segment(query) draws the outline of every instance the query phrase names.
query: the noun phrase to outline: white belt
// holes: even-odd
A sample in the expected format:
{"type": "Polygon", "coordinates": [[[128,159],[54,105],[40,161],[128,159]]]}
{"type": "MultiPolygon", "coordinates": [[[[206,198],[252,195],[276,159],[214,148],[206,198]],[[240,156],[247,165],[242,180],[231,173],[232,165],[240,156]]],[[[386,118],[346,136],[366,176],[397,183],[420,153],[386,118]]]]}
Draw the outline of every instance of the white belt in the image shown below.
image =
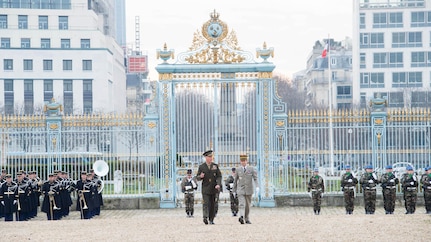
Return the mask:
{"type": "Polygon", "coordinates": [[[431,186],[429,186],[426,188],[431,190],[431,186]]]}
{"type": "Polygon", "coordinates": [[[322,189],[311,189],[311,191],[322,191],[322,189]]]}
{"type": "Polygon", "coordinates": [[[386,186],[387,189],[395,189],[397,187],[395,186],[386,186]]]}
{"type": "Polygon", "coordinates": [[[375,190],[377,188],[375,187],[370,187],[372,188],[369,187],[364,188],[367,190],[375,190]]]}
{"type": "Polygon", "coordinates": [[[355,189],[355,187],[343,187],[346,189],[350,189],[351,190],[355,189]]]}
{"type": "Polygon", "coordinates": [[[406,187],[408,188],[406,189],[411,191],[412,190],[416,190],[416,187],[406,187]]]}
{"type": "Polygon", "coordinates": [[[191,191],[186,191],[185,194],[193,194],[195,192],[191,191]]]}

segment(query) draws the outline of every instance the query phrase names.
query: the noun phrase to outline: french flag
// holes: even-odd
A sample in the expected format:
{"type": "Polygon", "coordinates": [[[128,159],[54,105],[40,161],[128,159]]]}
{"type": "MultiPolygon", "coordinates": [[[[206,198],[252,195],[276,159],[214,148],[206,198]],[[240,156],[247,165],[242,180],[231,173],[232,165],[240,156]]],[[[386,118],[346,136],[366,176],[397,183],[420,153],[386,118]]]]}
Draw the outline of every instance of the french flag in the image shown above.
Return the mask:
{"type": "Polygon", "coordinates": [[[324,48],[322,52],[322,58],[325,58],[327,55],[329,48],[329,47],[328,43],[326,43],[324,48]]]}

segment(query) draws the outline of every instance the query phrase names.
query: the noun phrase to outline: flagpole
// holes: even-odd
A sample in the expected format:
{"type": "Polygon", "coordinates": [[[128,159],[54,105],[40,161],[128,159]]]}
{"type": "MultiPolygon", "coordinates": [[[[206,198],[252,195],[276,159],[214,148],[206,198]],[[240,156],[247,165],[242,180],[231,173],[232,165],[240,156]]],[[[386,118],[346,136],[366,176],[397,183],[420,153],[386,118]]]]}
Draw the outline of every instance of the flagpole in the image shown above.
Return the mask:
{"type": "Polygon", "coordinates": [[[327,54],[328,60],[328,75],[329,81],[328,79],[329,91],[329,133],[330,153],[331,174],[334,175],[334,153],[333,136],[333,132],[332,103],[333,94],[332,89],[332,77],[331,64],[331,60],[330,55],[331,57],[330,44],[330,36],[328,33],[327,45],[328,43],[328,51],[327,49],[328,56],[327,54]]]}

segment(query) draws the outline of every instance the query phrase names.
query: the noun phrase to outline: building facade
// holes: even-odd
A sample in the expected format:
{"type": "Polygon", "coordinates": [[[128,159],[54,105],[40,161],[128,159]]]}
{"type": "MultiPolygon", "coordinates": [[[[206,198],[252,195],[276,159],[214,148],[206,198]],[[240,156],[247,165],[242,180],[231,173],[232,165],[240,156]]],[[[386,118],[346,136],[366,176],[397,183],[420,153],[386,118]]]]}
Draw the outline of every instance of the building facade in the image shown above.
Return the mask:
{"type": "Polygon", "coordinates": [[[379,96],[386,99],[390,108],[431,107],[431,92],[430,88],[431,78],[431,0],[354,0],[353,53],[353,74],[354,78],[353,87],[353,101],[365,107],[371,98],[379,96]]]}
{"type": "Polygon", "coordinates": [[[115,27],[114,9],[115,5],[113,0],[98,1],[78,0],[38,1],[12,0],[3,2],[0,6],[0,36],[1,40],[0,57],[0,111],[5,114],[25,114],[40,113],[43,106],[53,98],[58,102],[63,104],[65,114],[72,114],[110,112],[123,113],[126,109],[126,79],[123,50],[115,39],[116,32],[115,27]]]}
{"type": "Polygon", "coordinates": [[[316,41],[314,46],[307,59],[307,65],[305,70],[297,73],[293,78],[297,86],[306,92],[306,99],[305,103],[307,108],[327,108],[332,102],[332,107],[338,109],[350,109],[352,105],[352,43],[350,37],[342,41],[329,40],[329,53],[326,57],[322,57],[324,46],[328,40],[320,41],[316,41]],[[330,77],[332,85],[332,101],[329,100],[330,96],[330,77]],[[330,65],[328,69],[328,61],[330,65]]]}

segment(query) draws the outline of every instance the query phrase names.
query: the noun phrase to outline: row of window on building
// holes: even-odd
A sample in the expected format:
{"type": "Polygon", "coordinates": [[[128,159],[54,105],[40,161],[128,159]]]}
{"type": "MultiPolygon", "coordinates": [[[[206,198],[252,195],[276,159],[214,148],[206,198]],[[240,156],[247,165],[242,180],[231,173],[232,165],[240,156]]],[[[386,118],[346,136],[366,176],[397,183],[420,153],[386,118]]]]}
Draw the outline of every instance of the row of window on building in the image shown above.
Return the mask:
{"type": "MultiPolygon", "coordinates": [[[[12,59],[3,59],[3,69],[6,71],[13,71],[14,69],[14,60],[12,59]]],[[[43,70],[46,71],[53,71],[53,60],[51,59],[46,59],[42,60],[43,65],[43,70]]],[[[23,70],[26,71],[33,71],[33,60],[31,59],[24,59],[23,62],[23,70]]],[[[63,64],[63,70],[68,71],[74,70],[73,69],[73,61],[68,59],[66,60],[62,60],[63,64]]],[[[92,60],[82,60],[82,70],[85,71],[91,71],[92,69],[92,60]]]]}
{"type": "MultiPolygon", "coordinates": [[[[373,14],[373,23],[372,28],[400,28],[404,27],[403,12],[378,12],[373,14]]],[[[422,27],[431,26],[431,11],[415,11],[410,13],[410,27],[422,27]]],[[[366,13],[360,13],[359,26],[362,30],[366,28],[366,13]]]]}
{"type": "Polygon", "coordinates": [[[13,8],[32,9],[71,9],[71,0],[0,0],[0,8],[13,8]]]}
{"type": "MultiPolygon", "coordinates": [[[[18,15],[18,26],[10,26],[10,22],[8,18],[10,16],[6,15],[0,15],[0,29],[6,29],[10,28],[15,29],[44,29],[45,30],[49,28],[49,24],[48,20],[49,16],[45,15],[39,15],[38,18],[38,25],[30,25],[30,28],[29,27],[29,19],[28,15],[18,15]]],[[[67,16],[58,16],[58,29],[61,30],[68,30],[69,28],[69,17],[67,16]]]]}
{"type": "MultiPolygon", "coordinates": [[[[14,80],[10,79],[4,79],[4,110],[5,114],[11,114],[18,113],[22,110],[15,110],[14,95],[14,80]]],[[[24,101],[23,110],[24,114],[33,114],[35,110],[34,101],[34,80],[30,79],[24,79],[24,101]]],[[[63,80],[63,101],[64,113],[68,114],[72,114],[74,110],[73,89],[73,80],[63,80]]],[[[83,109],[85,113],[91,113],[93,109],[93,92],[92,79],[82,80],[83,100],[83,109]]],[[[51,100],[54,96],[53,89],[53,80],[43,80],[44,101],[47,102],[51,100]]]]}
{"type": "MultiPolygon", "coordinates": [[[[44,49],[48,49],[51,48],[51,39],[49,38],[41,38],[40,41],[40,48],[44,49]]],[[[33,48],[31,44],[31,39],[29,38],[21,38],[21,41],[20,48],[26,49],[33,48]]],[[[2,37],[1,40],[1,48],[6,49],[13,47],[12,45],[11,47],[11,39],[7,37],[2,37]]],[[[62,49],[68,49],[72,48],[71,45],[71,40],[69,39],[61,39],[60,42],[60,46],[58,46],[62,49]]],[[[83,49],[87,49],[91,48],[91,43],[90,39],[80,39],[80,48],[83,49]]]]}
{"type": "MultiPolygon", "coordinates": [[[[404,67],[404,52],[377,52],[373,54],[373,68],[399,68],[404,67]]],[[[419,51],[417,52],[411,52],[410,67],[431,67],[431,51],[419,51]]],[[[360,53],[360,68],[366,68],[366,53],[360,53]]]]}
{"type": "MultiPolygon", "coordinates": [[[[374,97],[378,96],[388,100],[388,107],[393,108],[401,108],[405,106],[405,102],[404,99],[406,94],[403,92],[374,92],[374,97]]],[[[431,103],[431,92],[427,91],[413,91],[408,95],[411,96],[409,105],[412,107],[430,107],[431,103]]],[[[360,104],[362,108],[366,108],[368,105],[367,100],[366,93],[361,93],[360,95],[361,99],[360,104]]]]}
{"type": "MultiPolygon", "coordinates": [[[[393,72],[392,75],[392,88],[413,87],[423,87],[423,72],[393,72]]],[[[385,73],[381,72],[361,72],[360,75],[360,88],[385,88],[385,73]]]]}
{"type": "MultiPolygon", "coordinates": [[[[418,47],[423,47],[423,32],[419,31],[414,32],[392,32],[392,43],[391,47],[394,48],[418,47]]],[[[385,48],[384,32],[379,32],[377,33],[360,33],[360,48],[385,48]]],[[[429,32],[430,37],[430,41],[429,45],[431,46],[431,32],[429,32]]]]}

